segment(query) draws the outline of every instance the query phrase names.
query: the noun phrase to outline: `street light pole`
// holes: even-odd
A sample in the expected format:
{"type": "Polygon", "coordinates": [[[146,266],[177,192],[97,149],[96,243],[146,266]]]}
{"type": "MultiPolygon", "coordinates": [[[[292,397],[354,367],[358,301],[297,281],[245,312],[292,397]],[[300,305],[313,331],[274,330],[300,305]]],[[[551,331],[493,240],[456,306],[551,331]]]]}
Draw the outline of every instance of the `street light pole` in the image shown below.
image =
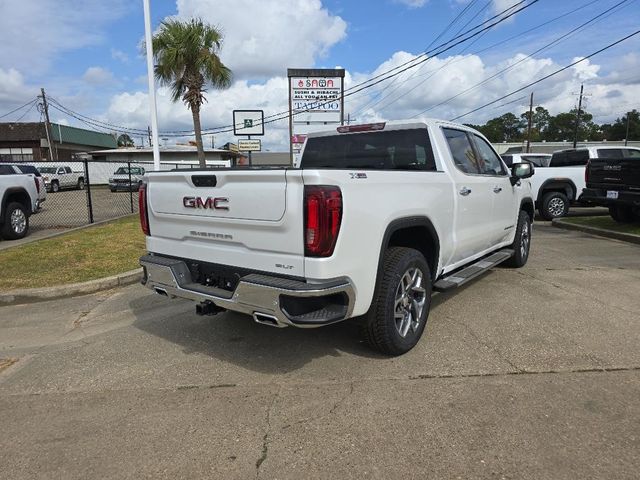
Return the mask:
{"type": "Polygon", "coordinates": [[[160,164],[159,141],[157,115],[155,84],[154,74],[153,55],[150,12],[149,0],[143,0],[145,31],[145,39],[148,75],[148,82],[151,122],[154,166],[154,170],[160,170],[160,164]]]}

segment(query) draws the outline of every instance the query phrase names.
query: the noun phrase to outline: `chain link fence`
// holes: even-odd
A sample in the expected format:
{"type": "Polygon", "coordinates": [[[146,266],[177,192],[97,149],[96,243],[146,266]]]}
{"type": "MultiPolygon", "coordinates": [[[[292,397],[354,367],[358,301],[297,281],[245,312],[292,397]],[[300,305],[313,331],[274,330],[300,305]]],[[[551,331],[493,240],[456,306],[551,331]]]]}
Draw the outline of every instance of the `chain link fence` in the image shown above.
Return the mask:
{"type": "MultiPolygon", "coordinates": [[[[153,162],[116,162],[85,160],[65,163],[41,162],[11,162],[15,165],[32,165],[38,169],[45,183],[46,195],[38,212],[30,217],[30,230],[55,229],[68,229],[138,213],[138,188],[146,171],[154,169],[153,162]]],[[[160,170],[170,170],[176,168],[195,168],[196,166],[177,163],[163,163],[160,170]]]]}

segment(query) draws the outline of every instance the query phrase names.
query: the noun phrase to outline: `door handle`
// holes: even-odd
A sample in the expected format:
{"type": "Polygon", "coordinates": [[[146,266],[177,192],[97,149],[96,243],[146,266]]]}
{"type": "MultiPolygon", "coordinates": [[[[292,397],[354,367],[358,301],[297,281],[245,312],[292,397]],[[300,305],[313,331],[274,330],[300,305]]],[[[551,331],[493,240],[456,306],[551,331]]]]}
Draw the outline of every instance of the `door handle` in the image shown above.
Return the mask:
{"type": "Polygon", "coordinates": [[[496,193],[496,194],[501,192],[503,188],[495,186],[497,187],[494,187],[493,192],[496,193]]]}
{"type": "Polygon", "coordinates": [[[464,187],[458,192],[463,196],[468,196],[471,192],[470,188],[464,187]]]}

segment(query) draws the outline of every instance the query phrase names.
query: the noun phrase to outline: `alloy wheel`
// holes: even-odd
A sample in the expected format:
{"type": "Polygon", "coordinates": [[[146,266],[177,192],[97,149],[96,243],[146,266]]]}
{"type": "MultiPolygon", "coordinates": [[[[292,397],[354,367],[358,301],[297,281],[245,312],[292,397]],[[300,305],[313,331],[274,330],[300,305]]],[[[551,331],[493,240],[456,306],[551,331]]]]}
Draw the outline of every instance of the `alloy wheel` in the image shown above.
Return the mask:
{"type": "Polygon", "coordinates": [[[424,309],[426,300],[426,292],[423,283],[424,278],[423,273],[419,268],[411,267],[402,276],[396,290],[394,309],[394,316],[396,328],[401,337],[405,338],[410,331],[415,332],[418,328],[422,319],[424,309]]]}
{"type": "Polygon", "coordinates": [[[25,213],[19,209],[15,209],[11,214],[10,220],[12,229],[16,234],[20,235],[25,231],[26,227],[26,223],[27,221],[25,213]]]}
{"type": "Polygon", "coordinates": [[[565,208],[565,203],[562,199],[558,198],[553,198],[548,205],[548,210],[550,214],[554,217],[558,217],[564,214],[565,208]]]}

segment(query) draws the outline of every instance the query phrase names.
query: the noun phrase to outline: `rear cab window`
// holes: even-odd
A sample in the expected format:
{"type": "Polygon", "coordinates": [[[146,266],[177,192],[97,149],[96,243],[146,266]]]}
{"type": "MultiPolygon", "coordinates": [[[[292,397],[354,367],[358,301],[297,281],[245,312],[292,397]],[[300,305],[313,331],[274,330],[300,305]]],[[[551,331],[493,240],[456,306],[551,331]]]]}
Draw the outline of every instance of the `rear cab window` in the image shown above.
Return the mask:
{"type": "Polygon", "coordinates": [[[513,155],[501,155],[501,157],[505,164],[509,167],[511,167],[513,163],[513,155]]]}
{"type": "Polygon", "coordinates": [[[318,169],[357,169],[437,171],[433,152],[427,128],[408,129],[342,134],[308,138],[301,161],[301,168],[318,169]]]}
{"type": "Polygon", "coordinates": [[[597,149],[597,152],[598,158],[614,158],[619,159],[623,158],[623,150],[621,149],[597,149]]]}
{"type": "Polygon", "coordinates": [[[564,151],[553,153],[549,166],[553,167],[585,166],[589,159],[589,152],[586,150],[570,150],[568,151],[564,151]]]}

